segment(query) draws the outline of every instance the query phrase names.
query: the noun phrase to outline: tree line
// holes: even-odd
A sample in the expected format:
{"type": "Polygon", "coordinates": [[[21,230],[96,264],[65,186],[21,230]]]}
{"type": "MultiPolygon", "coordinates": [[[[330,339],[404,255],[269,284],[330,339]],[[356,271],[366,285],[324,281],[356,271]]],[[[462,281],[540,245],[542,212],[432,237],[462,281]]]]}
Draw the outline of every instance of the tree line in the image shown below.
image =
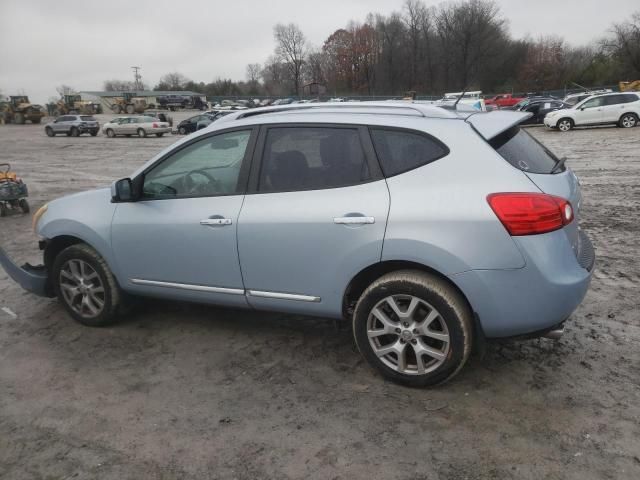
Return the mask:
{"type": "MultiPolygon", "coordinates": [[[[420,0],[406,0],[401,10],[387,15],[370,13],[363,22],[352,21],[330,34],[321,46],[311,46],[301,29],[295,24],[279,24],[274,27],[275,52],[262,63],[250,63],[246,68],[246,79],[241,81],[219,78],[210,83],[196,82],[177,72],[164,75],[154,90],[190,90],[211,96],[264,95],[277,96],[310,94],[317,84],[330,95],[399,95],[411,90],[423,95],[439,95],[446,91],[477,89],[487,93],[509,91],[524,92],[560,89],[577,84],[590,86],[615,84],[621,80],[634,80],[640,78],[640,11],[628,16],[625,21],[613,25],[589,45],[572,46],[559,36],[515,39],[511,36],[506,19],[496,4],[488,0],[468,0],[451,2],[437,6],[427,6],[420,0]]],[[[105,82],[105,89],[126,89],[124,85],[114,86],[117,81],[105,82]]]]}

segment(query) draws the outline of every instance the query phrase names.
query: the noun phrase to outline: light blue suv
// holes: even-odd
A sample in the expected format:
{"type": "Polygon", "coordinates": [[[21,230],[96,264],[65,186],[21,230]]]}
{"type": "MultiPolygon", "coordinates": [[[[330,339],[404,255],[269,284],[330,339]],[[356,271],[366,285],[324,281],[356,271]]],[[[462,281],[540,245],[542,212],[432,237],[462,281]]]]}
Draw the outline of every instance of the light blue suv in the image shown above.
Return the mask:
{"type": "Polygon", "coordinates": [[[239,111],[227,116],[159,153],[129,178],[116,181],[112,187],[68,196],[45,204],[33,218],[44,254],[44,266],[16,266],[0,249],[0,261],[11,277],[33,293],[58,297],[71,316],[86,325],[100,326],[112,321],[127,294],[344,319],[352,322],[355,340],[364,357],[385,376],[406,385],[425,386],[446,381],[462,368],[473,346],[488,338],[533,335],[555,336],[586,294],[594,265],[594,250],[578,224],[581,196],[578,180],[561,161],[517,125],[529,115],[515,112],[466,113],[419,103],[306,104],[239,111]]]}

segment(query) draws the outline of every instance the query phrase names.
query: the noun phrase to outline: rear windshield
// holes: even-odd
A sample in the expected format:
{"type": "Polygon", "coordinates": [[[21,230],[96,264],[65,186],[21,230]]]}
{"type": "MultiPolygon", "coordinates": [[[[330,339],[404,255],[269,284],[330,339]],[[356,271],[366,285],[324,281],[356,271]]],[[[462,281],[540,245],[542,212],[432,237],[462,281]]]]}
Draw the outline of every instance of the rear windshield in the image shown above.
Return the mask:
{"type": "Polygon", "coordinates": [[[82,121],[96,121],[94,117],[90,116],[82,116],[80,117],[82,121]]]}
{"type": "Polygon", "coordinates": [[[516,126],[491,139],[489,143],[499,154],[513,166],[523,171],[533,173],[550,173],[554,168],[559,159],[550,151],[528,133],[516,126]]]}

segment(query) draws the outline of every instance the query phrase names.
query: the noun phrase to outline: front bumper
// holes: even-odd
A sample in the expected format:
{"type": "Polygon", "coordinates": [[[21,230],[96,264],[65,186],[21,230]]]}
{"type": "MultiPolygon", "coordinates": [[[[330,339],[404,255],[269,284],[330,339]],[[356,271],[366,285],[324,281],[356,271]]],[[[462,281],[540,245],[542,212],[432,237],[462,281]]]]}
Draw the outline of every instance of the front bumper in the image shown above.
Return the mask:
{"type": "Polygon", "coordinates": [[[555,119],[548,119],[548,117],[545,117],[544,121],[544,125],[547,127],[551,128],[555,128],[557,123],[557,120],[555,119]]]}
{"type": "Polygon", "coordinates": [[[44,266],[33,266],[27,263],[21,267],[17,266],[7,254],[1,246],[0,249],[0,264],[8,275],[24,289],[37,295],[45,297],[52,297],[53,295],[49,287],[47,270],[44,266]]]}

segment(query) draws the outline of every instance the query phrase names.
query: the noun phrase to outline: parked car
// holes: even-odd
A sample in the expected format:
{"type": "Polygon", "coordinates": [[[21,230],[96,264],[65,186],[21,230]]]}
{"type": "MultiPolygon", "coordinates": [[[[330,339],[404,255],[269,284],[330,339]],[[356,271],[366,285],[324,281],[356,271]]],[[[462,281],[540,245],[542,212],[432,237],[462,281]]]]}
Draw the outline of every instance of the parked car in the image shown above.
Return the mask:
{"type": "Polygon", "coordinates": [[[550,128],[556,128],[563,132],[569,131],[576,126],[595,125],[614,124],[624,128],[634,127],[638,124],[640,116],[640,94],[628,92],[629,93],[611,93],[589,97],[571,108],[562,109],[547,114],[543,123],[550,128]]]}
{"type": "Polygon", "coordinates": [[[579,227],[580,186],[574,173],[559,159],[518,126],[526,114],[506,111],[462,113],[435,106],[402,102],[316,104],[234,112],[164,150],[131,175],[106,188],[64,197],[40,208],[33,220],[44,254],[44,267],[17,267],[0,248],[0,262],[10,276],[28,290],[41,295],[56,295],[71,317],[84,324],[99,327],[113,320],[126,295],[138,295],[349,320],[360,353],[386,377],[406,385],[423,386],[444,382],[461,370],[472,348],[489,338],[523,335],[559,335],[562,324],[585,297],[595,257],[589,239],[579,227]]]}
{"type": "Polygon", "coordinates": [[[76,137],[88,132],[91,136],[96,136],[99,131],[99,123],[92,115],[65,115],[57,117],[53,122],[51,122],[45,125],[45,133],[50,137],[60,134],[76,137]]]}
{"type": "Polygon", "coordinates": [[[503,94],[500,94],[490,98],[485,99],[485,104],[495,106],[499,108],[514,106],[525,98],[521,96],[515,96],[512,94],[507,93],[503,94]]]}
{"type": "Polygon", "coordinates": [[[171,127],[169,123],[160,121],[158,118],[147,116],[126,116],[116,118],[103,125],[103,133],[112,138],[121,135],[129,136],[136,135],[140,137],[145,137],[154,134],[159,137],[171,132],[171,127]]]}
{"type": "Polygon", "coordinates": [[[554,101],[558,99],[550,96],[531,96],[521,100],[521,101],[514,105],[509,107],[505,107],[504,110],[509,110],[520,111],[528,105],[533,102],[542,101],[554,101]]]}
{"type": "Polygon", "coordinates": [[[191,133],[206,127],[214,121],[215,116],[208,113],[202,113],[204,114],[194,116],[189,118],[182,121],[178,124],[177,129],[179,134],[184,135],[191,133]]]}
{"type": "Polygon", "coordinates": [[[190,105],[190,100],[188,96],[182,95],[166,95],[157,97],[157,100],[159,108],[170,109],[168,110],[174,111],[181,108],[186,108],[190,105]]]}
{"type": "Polygon", "coordinates": [[[572,107],[572,105],[567,104],[559,100],[536,100],[529,103],[519,110],[518,111],[531,113],[532,115],[530,118],[522,122],[522,124],[543,124],[545,116],[550,112],[558,110],[572,107]]]}
{"type": "Polygon", "coordinates": [[[145,116],[150,116],[158,119],[162,122],[170,123],[168,124],[173,127],[173,117],[167,113],[162,111],[152,110],[146,110],[145,112],[145,116]]]}
{"type": "Polygon", "coordinates": [[[564,102],[573,106],[587,98],[591,96],[596,95],[608,93],[612,93],[612,89],[600,89],[598,90],[593,90],[576,93],[567,95],[563,100],[564,102]]]}

